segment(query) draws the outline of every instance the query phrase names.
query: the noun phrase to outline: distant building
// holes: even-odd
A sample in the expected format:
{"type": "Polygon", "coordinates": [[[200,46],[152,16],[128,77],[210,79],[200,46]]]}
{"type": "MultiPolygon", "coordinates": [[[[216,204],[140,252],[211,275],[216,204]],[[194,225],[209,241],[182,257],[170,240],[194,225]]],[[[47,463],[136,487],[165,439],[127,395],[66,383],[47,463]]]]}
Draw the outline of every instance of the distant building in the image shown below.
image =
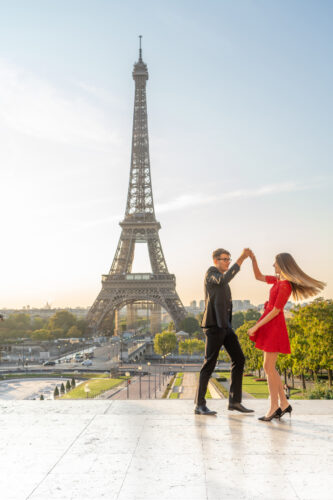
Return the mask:
{"type": "Polygon", "coordinates": [[[246,311],[250,309],[255,309],[256,307],[249,302],[251,301],[247,299],[245,300],[234,300],[232,301],[233,305],[233,312],[244,311],[246,311]]]}
{"type": "Polygon", "coordinates": [[[194,309],[198,308],[197,307],[197,303],[196,300],[192,300],[190,303],[190,307],[194,309]]]}

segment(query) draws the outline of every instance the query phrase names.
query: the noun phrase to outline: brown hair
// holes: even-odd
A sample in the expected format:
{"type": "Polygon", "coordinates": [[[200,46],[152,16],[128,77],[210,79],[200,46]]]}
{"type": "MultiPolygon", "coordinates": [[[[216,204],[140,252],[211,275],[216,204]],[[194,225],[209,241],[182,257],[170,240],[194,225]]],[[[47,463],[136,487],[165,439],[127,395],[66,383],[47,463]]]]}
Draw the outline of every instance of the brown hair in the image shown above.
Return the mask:
{"type": "Polygon", "coordinates": [[[230,252],[222,248],[220,248],[216,250],[212,253],[212,256],[213,260],[217,259],[220,255],[225,254],[229,255],[229,256],[231,255],[230,252]]]}
{"type": "Polygon", "coordinates": [[[276,256],[276,262],[280,269],[280,276],[289,281],[291,285],[293,297],[297,300],[308,298],[316,295],[326,287],[326,283],[317,280],[304,273],[300,267],[297,264],[294,258],[288,253],[281,253],[276,256]]]}

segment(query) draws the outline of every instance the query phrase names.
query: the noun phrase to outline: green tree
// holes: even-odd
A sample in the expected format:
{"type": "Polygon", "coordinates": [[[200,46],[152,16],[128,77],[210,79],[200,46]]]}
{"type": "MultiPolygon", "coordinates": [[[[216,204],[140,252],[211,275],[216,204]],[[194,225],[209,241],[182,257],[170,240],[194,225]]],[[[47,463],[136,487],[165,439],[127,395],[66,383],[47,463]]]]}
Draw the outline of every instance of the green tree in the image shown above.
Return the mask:
{"type": "Polygon", "coordinates": [[[31,323],[31,329],[32,331],[36,330],[45,329],[48,321],[47,319],[43,318],[37,316],[37,317],[32,318],[31,323]]]}
{"type": "Polygon", "coordinates": [[[63,383],[61,383],[60,391],[63,395],[65,392],[65,387],[63,383]]]}
{"type": "Polygon", "coordinates": [[[71,387],[72,389],[76,387],[76,384],[74,376],[71,380],[71,387]]]}
{"type": "Polygon", "coordinates": [[[182,354],[192,355],[195,354],[200,354],[204,353],[205,349],[205,344],[202,340],[194,339],[186,339],[184,340],[179,342],[179,353],[182,354]]]}
{"type": "Polygon", "coordinates": [[[154,349],[157,354],[164,355],[172,352],[176,349],[177,345],[177,338],[175,333],[167,331],[163,332],[155,335],[154,340],[154,349]]]}
{"type": "MultiPolygon", "coordinates": [[[[308,348],[305,358],[306,368],[312,370],[316,380],[319,369],[325,369],[328,373],[329,385],[332,386],[333,354],[333,300],[324,300],[319,298],[308,304],[304,307],[298,307],[294,312],[293,321],[297,324],[298,330],[305,338],[307,342],[308,348]]],[[[300,342],[300,339],[296,339],[295,343],[300,342]]]]}
{"type": "Polygon", "coordinates": [[[175,326],[174,321],[170,321],[168,324],[168,331],[170,332],[174,332],[175,330],[175,326]]]}
{"type": "Polygon", "coordinates": [[[193,333],[192,337],[198,339],[198,340],[202,340],[205,341],[205,336],[202,330],[201,329],[193,333]]]}
{"type": "Polygon", "coordinates": [[[44,400],[44,397],[42,393],[40,396],[40,400],[44,400]]]}
{"type": "Polygon", "coordinates": [[[199,330],[200,326],[198,320],[195,318],[191,316],[188,316],[181,321],[180,326],[180,330],[181,330],[187,333],[191,334],[199,330]]]}
{"type": "Polygon", "coordinates": [[[77,321],[76,316],[68,311],[64,310],[60,310],[62,311],[57,311],[49,320],[48,324],[48,328],[50,331],[60,328],[64,331],[65,335],[71,327],[75,325],[77,321]]]}
{"type": "Polygon", "coordinates": [[[59,390],[57,386],[56,386],[54,390],[54,398],[60,397],[59,396],[59,390]]]}
{"type": "Polygon", "coordinates": [[[244,313],[240,311],[236,312],[232,315],[232,325],[234,330],[236,331],[239,327],[243,325],[245,321],[244,313]]]}
{"type": "Polygon", "coordinates": [[[50,331],[50,335],[51,335],[53,339],[57,339],[65,337],[64,336],[64,330],[60,328],[58,328],[50,331]]]}
{"type": "Polygon", "coordinates": [[[306,333],[302,327],[300,322],[295,314],[294,314],[293,318],[289,319],[287,323],[288,332],[289,336],[292,355],[292,370],[295,375],[299,375],[301,377],[303,390],[306,390],[305,374],[308,369],[308,353],[310,348],[308,340],[306,333]]]}
{"type": "Polygon", "coordinates": [[[79,319],[78,318],[76,325],[81,332],[81,336],[85,337],[86,336],[89,334],[89,326],[87,320],[83,318],[79,319]]]}
{"type": "Polygon", "coordinates": [[[258,369],[259,378],[261,374],[261,370],[263,366],[263,360],[262,351],[254,347],[254,342],[250,340],[247,331],[257,322],[254,320],[252,321],[248,321],[238,328],[236,332],[237,335],[246,360],[246,368],[253,371],[258,369]]]}
{"type": "Polygon", "coordinates": [[[201,325],[203,318],[204,312],[201,312],[197,314],[196,316],[197,322],[198,320],[199,325],[201,325]]]}
{"type": "Polygon", "coordinates": [[[50,340],[52,339],[52,335],[50,331],[47,329],[39,329],[41,330],[36,330],[32,332],[31,332],[30,336],[32,340],[39,341],[50,340]]]}
{"type": "Polygon", "coordinates": [[[66,392],[70,391],[71,389],[71,384],[69,380],[67,380],[66,383],[66,392]]]}
{"type": "Polygon", "coordinates": [[[82,337],[82,333],[76,325],[75,325],[68,329],[67,336],[71,338],[78,338],[82,337]]]}
{"type": "Polygon", "coordinates": [[[261,316],[260,312],[255,309],[249,309],[244,313],[244,317],[245,321],[257,321],[261,316]]]}

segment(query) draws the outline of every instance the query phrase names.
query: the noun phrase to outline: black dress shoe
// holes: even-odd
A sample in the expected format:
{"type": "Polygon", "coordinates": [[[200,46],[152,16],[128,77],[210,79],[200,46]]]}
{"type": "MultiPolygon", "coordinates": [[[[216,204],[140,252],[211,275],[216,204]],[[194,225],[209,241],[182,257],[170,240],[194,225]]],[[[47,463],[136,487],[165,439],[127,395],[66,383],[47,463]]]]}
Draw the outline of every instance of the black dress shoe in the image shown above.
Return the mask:
{"type": "Polygon", "coordinates": [[[241,403],[230,403],[229,401],[228,410],[232,411],[234,410],[238,411],[242,413],[250,413],[254,412],[254,410],[245,408],[241,403]]]}
{"type": "Polygon", "coordinates": [[[264,421],[270,421],[274,418],[278,418],[280,419],[282,412],[280,408],[279,408],[269,416],[268,417],[264,416],[257,419],[259,420],[264,421]]]}
{"type": "Polygon", "coordinates": [[[200,406],[196,406],[194,412],[195,414],[204,415],[216,415],[217,413],[216,411],[210,410],[204,405],[200,406]]]}

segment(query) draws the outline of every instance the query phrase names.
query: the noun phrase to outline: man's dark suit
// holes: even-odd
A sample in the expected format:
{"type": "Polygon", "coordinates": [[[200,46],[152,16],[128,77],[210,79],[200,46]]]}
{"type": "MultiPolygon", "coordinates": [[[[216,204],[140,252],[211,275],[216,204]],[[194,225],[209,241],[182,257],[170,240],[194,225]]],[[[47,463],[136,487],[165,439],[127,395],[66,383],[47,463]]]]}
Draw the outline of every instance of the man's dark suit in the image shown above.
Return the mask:
{"type": "Polygon", "coordinates": [[[220,349],[223,345],[230,356],[232,361],[231,380],[229,395],[229,403],[240,403],[242,398],[242,379],[245,359],[237,337],[233,330],[231,325],[232,315],[232,301],[230,288],[228,283],[240,270],[239,264],[235,263],[225,274],[221,274],[215,266],[209,268],[205,276],[205,310],[201,325],[206,337],[205,360],[200,372],[199,382],[195,400],[196,404],[199,406],[206,404],[205,396],[209,379],[215,368],[220,349]]]}

